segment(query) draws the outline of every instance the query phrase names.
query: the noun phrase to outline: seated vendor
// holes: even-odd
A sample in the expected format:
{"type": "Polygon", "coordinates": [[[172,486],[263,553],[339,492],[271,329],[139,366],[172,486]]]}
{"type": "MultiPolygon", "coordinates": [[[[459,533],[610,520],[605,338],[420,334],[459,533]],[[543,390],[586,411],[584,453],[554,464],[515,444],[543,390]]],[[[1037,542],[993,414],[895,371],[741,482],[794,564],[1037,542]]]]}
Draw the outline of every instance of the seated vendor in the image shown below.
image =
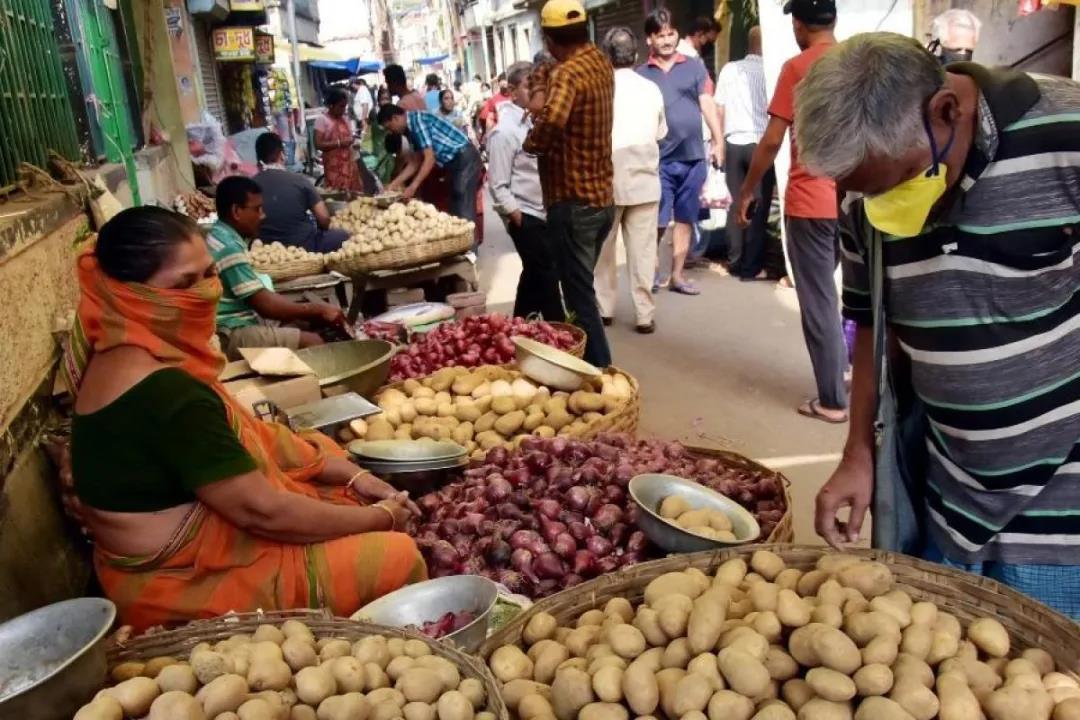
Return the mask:
{"type": "Polygon", "coordinates": [[[221,286],[205,241],[192,221],[165,209],[147,206],[123,210],[102,227],[95,246],[79,255],[76,268],[82,296],[64,365],[75,398],[71,455],[75,491],[82,505],[82,520],[94,539],[94,566],[105,595],[118,605],[121,621],[140,631],[158,624],[174,624],[234,611],[327,607],[344,617],[375,598],[426,577],[426,567],[414,540],[400,531],[416,509],[407,496],[349,462],[334,443],[319,433],[297,435],[282,426],[257,420],[217,380],[225,359],[211,344],[221,286]]]}
{"type": "Polygon", "coordinates": [[[264,214],[264,201],[259,185],[251,179],[243,176],[232,176],[218,184],[215,197],[218,220],[210,230],[207,243],[223,287],[223,295],[217,305],[217,329],[226,355],[231,361],[239,358],[239,349],[247,347],[281,347],[297,349],[324,344],[318,334],[291,326],[273,326],[266,324],[267,320],[289,323],[303,322],[331,326],[341,326],[346,322],[341,308],[327,303],[296,303],[274,292],[269,278],[256,272],[248,255],[248,241],[258,238],[264,214]]]}
{"type": "Polygon", "coordinates": [[[314,184],[309,177],[286,169],[284,163],[284,145],[278,134],[267,132],[256,138],[255,150],[262,170],[253,177],[263,193],[265,217],[259,229],[260,238],[264,243],[278,242],[287,246],[298,246],[312,252],[326,253],[338,250],[349,236],[347,231],[330,227],[331,216],[325,202],[315,189],[314,184]]]}
{"type": "Polygon", "coordinates": [[[423,111],[407,111],[392,103],[378,109],[377,121],[388,133],[407,137],[413,151],[405,167],[389,184],[388,189],[401,191],[406,199],[411,199],[436,166],[445,169],[450,182],[450,198],[447,210],[452,215],[469,220],[477,220],[477,192],[481,178],[482,164],[479,152],[463,132],[441,116],[423,111]]]}

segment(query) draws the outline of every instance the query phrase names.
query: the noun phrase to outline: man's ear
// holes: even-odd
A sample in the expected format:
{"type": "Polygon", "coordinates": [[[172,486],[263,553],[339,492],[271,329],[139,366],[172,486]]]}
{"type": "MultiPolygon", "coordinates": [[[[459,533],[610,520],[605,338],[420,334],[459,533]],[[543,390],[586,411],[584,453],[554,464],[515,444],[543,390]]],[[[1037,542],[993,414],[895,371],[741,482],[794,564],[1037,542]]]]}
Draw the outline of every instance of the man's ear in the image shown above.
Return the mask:
{"type": "Polygon", "coordinates": [[[946,125],[953,125],[959,120],[960,104],[958,95],[952,89],[942,88],[932,97],[928,105],[928,116],[931,121],[937,120],[946,125]]]}

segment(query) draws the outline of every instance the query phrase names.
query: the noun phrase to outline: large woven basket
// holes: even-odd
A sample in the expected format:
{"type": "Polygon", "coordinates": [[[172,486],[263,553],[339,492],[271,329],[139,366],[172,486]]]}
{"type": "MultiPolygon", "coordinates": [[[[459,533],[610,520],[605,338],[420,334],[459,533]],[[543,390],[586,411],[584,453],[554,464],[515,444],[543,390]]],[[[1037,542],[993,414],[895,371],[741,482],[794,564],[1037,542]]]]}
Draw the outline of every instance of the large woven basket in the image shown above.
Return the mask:
{"type": "MultiPolygon", "coordinates": [[[[1008,630],[1015,647],[1038,647],[1050,653],[1060,669],[1080,673],[1080,625],[1034,600],[991,579],[966,573],[904,555],[882,551],[853,549],[846,551],[890,566],[898,587],[906,591],[917,601],[930,601],[954,615],[965,625],[977,618],[993,616],[1008,630]]],[[[539,601],[487,640],[479,651],[483,659],[501,645],[520,643],[523,629],[535,613],[549,612],[564,626],[585,611],[601,607],[611,598],[622,597],[633,603],[640,602],[648,583],[659,575],[692,567],[711,573],[724,561],[736,557],[748,559],[757,549],[768,549],[780,555],[789,567],[810,570],[821,556],[832,551],[822,546],[785,545],[753,545],[720,551],[683,555],[644,563],[597,578],[539,601]]]]}
{"type": "Polygon", "coordinates": [[[325,261],[322,255],[314,258],[310,258],[289,260],[277,263],[257,263],[253,265],[256,270],[269,276],[274,280],[279,282],[322,273],[325,267],[325,261]]]}
{"type": "Polygon", "coordinates": [[[472,248],[474,240],[473,233],[469,232],[428,242],[411,244],[396,248],[344,258],[329,262],[328,267],[332,270],[348,275],[365,274],[381,270],[388,270],[415,266],[436,261],[466,252],[472,248]]]}
{"type": "Polygon", "coordinates": [[[137,636],[120,644],[114,643],[107,649],[110,667],[121,662],[132,660],[143,661],[162,656],[186,657],[195,646],[203,642],[212,644],[239,633],[252,633],[261,624],[278,624],[290,619],[300,620],[306,624],[317,638],[338,638],[354,641],[372,635],[421,640],[431,649],[432,654],[445,658],[457,666],[463,677],[477,679],[483,684],[487,698],[487,709],[501,720],[507,720],[508,715],[496,682],[483,663],[449,645],[404,629],[374,624],[357,622],[332,616],[328,611],[314,610],[296,610],[292,611],[256,612],[222,616],[207,620],[194,621],[178,629],[137,636]]]}
{"type": "Polygon", "coordinates": [[[793,503],[790,491],[790,482],[784,475],[750,459],[733,452],[705,447],[693,446],[687,446],[688,451],[694,455],[705,456],[717,459],[724,465],[741,469],[772,478],[777,482],[781,489],[785,506],[784,514],[767,537],[761,541],[765,543],[790,543],[794,540],[793,517],[793,503]]]}
{"type": "Polygon", "coordinates": [[[576,341],[574,345],[564,351],[578,358],[583,358],[587,340],[587,335],[585,331],[577,326],[563,322],[549,322],[550,325],[558,330],[570,332],[575,337],[576,341]]]}

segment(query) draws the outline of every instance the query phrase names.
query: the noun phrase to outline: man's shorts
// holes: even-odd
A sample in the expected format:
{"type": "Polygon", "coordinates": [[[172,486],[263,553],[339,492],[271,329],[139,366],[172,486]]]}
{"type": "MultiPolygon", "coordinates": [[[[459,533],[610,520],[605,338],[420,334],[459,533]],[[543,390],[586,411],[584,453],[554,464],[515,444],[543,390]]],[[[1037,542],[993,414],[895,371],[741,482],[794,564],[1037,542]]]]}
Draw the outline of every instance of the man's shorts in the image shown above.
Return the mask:
{"type": "Polygon", "coordinates": [[[301,331],[294,327],[282,327],[257,324],[229,330],[219,329],[219,338],[228,360],[232,361],[241,359],[239,348],[257,348],[280,347],[296,350],[300,348],[301,338],[301,331]]]}
{"type": "Polygon", "coordinates": [[[678,161],[667,161],[660,164],[661,197],[658,224],[660,228],[666,228],[673,218],[676,223],[692,224],[698,222],[701,205],[700,194],[707,178],[708,168],[706,159],[688,162],[678,161]]]}

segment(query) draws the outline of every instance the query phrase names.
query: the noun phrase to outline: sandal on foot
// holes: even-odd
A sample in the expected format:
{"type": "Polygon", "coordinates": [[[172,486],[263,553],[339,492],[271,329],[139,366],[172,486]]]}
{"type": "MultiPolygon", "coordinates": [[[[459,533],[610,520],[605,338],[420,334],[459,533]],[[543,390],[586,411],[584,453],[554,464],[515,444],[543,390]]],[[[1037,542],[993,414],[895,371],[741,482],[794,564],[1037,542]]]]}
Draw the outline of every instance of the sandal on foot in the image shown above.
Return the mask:
{"type": "Polygon", "coordinates": [[[669,288],[673,292],[690,296],[695,296],[700,295],[700,290],[691,282],[687,281],[680,283],[676,282],[673,280],[669,288]]]}
{"type": "Polygon", "coordinates": [[[842,424],[848,422],[848,417],[847,413],[842,411],[840,416],[835,416],[827,414],[825,408],[821,405],[819,400],[815,398],[806,402],[797,409],[799,414],[810,418],[820,420],[832,424],[842,424]]]}

